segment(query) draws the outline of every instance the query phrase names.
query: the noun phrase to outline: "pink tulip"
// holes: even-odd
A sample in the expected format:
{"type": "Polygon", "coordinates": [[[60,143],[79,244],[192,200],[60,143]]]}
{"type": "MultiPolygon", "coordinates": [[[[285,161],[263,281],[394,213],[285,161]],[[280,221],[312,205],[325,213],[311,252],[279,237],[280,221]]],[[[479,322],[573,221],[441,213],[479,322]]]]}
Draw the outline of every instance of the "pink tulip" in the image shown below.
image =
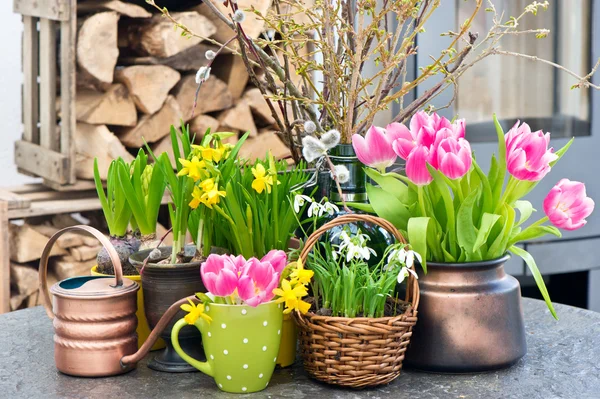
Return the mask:
{"type": "Polygon", "coordinates": [[[238,283],[238,294],[243,301],[250,306],[255,307],[262,303],[270,301],[274,295],[272,291],[279,285],[279,273],[277,273],[270,262],[262,262],[252,257],[247,263],[245,270],[238,283]]]}
{"type": "Polygon", "coordinates": [[[261,262],[270,262],[274,269],[276,273],[281,273],[287,265],[287,256],[285,252],[281,250],[272,250],[266,254],[261,260],[261,262]]]}
{"type": "Polygon", "coordinates": [[[398,123],[391,123],[386,128],[387,134],[396,139],[392,143],[392,148],[396,154],[403,159],[406,160],[408,156],[412,150],[417,144],[417,134],[413,134],[404,124],[398,123]]]}
{"type": "Polygon", "coordinates": [[[469,142],[462,138],[456,139],[452,137],[449,137],[442,140],[437,147],[436,152],[437,166],[444,175],[451,179],[457,179],[465,175],[470,169],[472,162],[471,148],[469,142]]]}
{"type": "Polygon", "coordinates": [[[233,255],[229,255],[229,257],[235,268],[238,274],[239,275],[243,270],[245,266],[247,261],[246,260],[242,255],[238,255],[237,257],[233,255]]]}
{"type": "Polygon", "coordinates": [[[429,158],[430,152],[425,146],[416,146],[409,155],[406,162],[406,175],[415,185],[427,185],[432,181],[432,177],[427,168],[427,163],[429,158]]]}
{"type": "Polygon", "coordinates": [[[505,135],[506,147],[506,158],[507,168],[510,174],[519,180],[539,181],[551,170],[550,163],[558,158],[553,152],[552,148],[548,149],[550,138],[550,133],[544,134],[541,130],[536,132],[532,132],[528,124],[524,123],[518,127],[519,121],[505,135]]]}
{"type": "Polygon", "coordinates": [[[238,278],[236,267],[230,258],[225,255],[222,256],[214,254],[210,254],[206,261],[202,263],[200,271],[204,285],[211,294],[224,297],[233,294],[237,286],[238,278]]]}
{"type": "Polygon", "coordinates": [[[357,156],[362,163],[376,169],[381,170],[392,165],[396,159],[396,155],[392,148],[393,139],[390,135],[386,134],[386,130],[382,128],[371,126],[364,137],[358,134],[353,135],[352,139],[352,143],[357,156]]]}
{"type": "Polygon", "coordinates": [[[543,205],[544,211],[552,224],[559,228],[567,230],[575,230],[585,225],[588,222],[584,219],[591,214],[594,208],[594,201],[586,195],[586,191],[585,184],[580,182],[561,179],[550,191],[544,200],[543,205]]]}

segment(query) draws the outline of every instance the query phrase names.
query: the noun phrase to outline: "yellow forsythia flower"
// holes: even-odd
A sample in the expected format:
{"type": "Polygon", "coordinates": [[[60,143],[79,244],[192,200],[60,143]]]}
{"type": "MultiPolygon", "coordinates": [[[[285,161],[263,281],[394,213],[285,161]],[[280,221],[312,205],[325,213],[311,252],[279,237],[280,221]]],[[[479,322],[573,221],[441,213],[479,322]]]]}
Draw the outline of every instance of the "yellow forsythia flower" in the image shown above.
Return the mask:
{"type": "Polygon", "coordinates": [[[277,288],[273,290],[273,294],[280,297],[274,302],[281,303],[285,303],[285,307],[284,314],[288,314],[293,310],[297,310],[304,314],[308,312],[310,305],[300,299],[308,294],[307,289],[303,285],[299,284],[292,288],[290,281],[286,280],[282,280],[281,284],[281,288],[277,288]]]}
{"type": "Polygon", "coordinates": [[[182,166],[182,168],[177,174],[177,176],[182,176],[187,175],[195,181],[199,181],[202,176],[202,171],[206,166],[204,161],[193,155],[191,161],[184,159],[179,159],[182,166]]]}
{"type": "Polygon", "coordinates": [[[189,304],[185,304],[181,305],[181,309],[189,313],[183,318],[189,325],[193,325],[200,317],[209,323],[213,320],[211,317],[204,313],[205,306],[201,303],[197,305],[189,299],[188,300],[189,304]]]}
{"type": "Polygon", "coordinates": [[[271,187],[273,184],[273,177],[267,174],[266,170],[262,164],[258,163],[255,167],[251,169],[253,175],[255,179],[252,183],[252,187],[256,192],[261,193],[266,189],[269,194],[271,191],[271,187]]]}

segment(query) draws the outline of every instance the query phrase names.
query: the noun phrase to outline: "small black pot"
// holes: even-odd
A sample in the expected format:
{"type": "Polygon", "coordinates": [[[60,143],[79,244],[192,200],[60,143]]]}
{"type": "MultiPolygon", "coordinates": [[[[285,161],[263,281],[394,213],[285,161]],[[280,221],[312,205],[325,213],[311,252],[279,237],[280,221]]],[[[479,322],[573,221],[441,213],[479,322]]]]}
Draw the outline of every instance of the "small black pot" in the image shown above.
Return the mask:
{"type": "MultiPolygon", "coordinates": [[[[145,312],[150,328],[154,328],[166,310],[175,302],[187,296],[193,295],[198,292],[206,292],[200,273],[201,262],[189,262],[191,263],[161,265],[149,262],[145,267],[141,276],[145,312]]],[[[159,352],[147,366],[152,369],[165,372],[196,372],[197,369],[185,362],[175,351],[171,343],[171,331],[173,326],[179,319],[184,317],[186,313],[180,310],[173,318],[161,334],[166,343],[166,348],[159,352]]],[[[180,333],[180,344],[184,351],[194,358],[201,360],[205,359],[200,332],[193,326],[185,326],[180,333]]],[[[148,249],[133,254],[130,258],[130,263],[140,270],[144,260],[153,249],[148,249]]],[[[163,258],[171,255],[171,247],[159,247],[163,258]]]]}
{"type": "Polygon", "coordinates": [[[452,373],[480,372],[509,367],[523,357],[527,351],[519,281],[504,272],[504,263],[509,259],[509,255],[500,258],[486,261],[463,263],[445,263],[427,262],[427,275],[418,267],[420,294],[419,311],[419,320],[413,330],[411,344],[407,351],[405,362],[407,366],[426,371],[452,373]]]}

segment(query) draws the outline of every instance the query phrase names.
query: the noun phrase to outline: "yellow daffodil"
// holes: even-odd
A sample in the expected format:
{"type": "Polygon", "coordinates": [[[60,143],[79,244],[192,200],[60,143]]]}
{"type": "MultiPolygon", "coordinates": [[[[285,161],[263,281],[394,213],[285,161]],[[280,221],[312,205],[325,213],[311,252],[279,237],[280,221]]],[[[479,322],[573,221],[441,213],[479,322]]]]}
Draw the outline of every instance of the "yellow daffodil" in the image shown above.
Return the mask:
{"type": "Polygon", "coordinates": [[[298,259],[296,268],[292,271],[290,275],[292,284],[299,283],[305,285],[309,283],[314,274],[314,271],[306,269],[304,269],[302,261],[298,259]]]}
{"type": "Polygon", "coordinates": [[[192,201],[190,201],[189,205],[192,209],[196,209],[202,201],[201,196],[202,198],[202,192],[198,186],[195,186],[192,193],[192,201]]]}
{"type": "Polygon", "coordinates": [[[201,202],[207,206],[208,208],[212,209],[212,206],[219,203],[220,199],[220,197],[225,197],[227,192],[223,191],[219,191],[217,186],[215,185],[212,189],[203,193],[201,197],[201,202]]]}
{"type": "Polygon", "coordinates": [[[223,155],[225,151],[224,148],[211,148],[210,146],[192,145],[193,149],[199,153],[203,160],[210,161],[218,162],[223,159],[223,155]]]}
{"type": "Polygon", "coordinates": [[[207,179],[206,179],[199,184],[199,187],[203,190],[201,191],[207,192],[213,190],[215,183],[214,179],[213,178],[209,178],[207,179]]]}
{"type": "Polygon", "coordinates": [[[271,187],[273,184],[273,177],[267,174],[267,172],[262,164],[258,163],[255,167],[251,169],[253,175],[255,179],[252,183],[252,187],[256,192],[261,193],[266,189],[269,194],[271,191],[271,187]]]}
{"type": "Polygon", "coordinates": [[[275,301],[278,303],[285,303],[285,309],[282,313],[287,314],[294,310],[298,310],[304,314],[309,311],[310,305],[300,299],[308,294],[307,289],[303,285],[299,284],[292,288],[291,281],[283,279],[281,283],[281,288],[277,288],[273,290],[273,294],[280,297],[275,301]]]}
{"type": "Polygon", "coordinates": [[[177,174],[177,176],[182,176],[187,175],[195,181],[198,181],[202,176],[202,171],[206,165],[204,161],[195,156],[189,161],[185,159],[179,159],[182,166],[182,168],[177,174]]]}
{"type": "Polygon", "coordinates": [[[199,318],[205,319],[204,320],[209,323],[213,320],[211,317],[204,313],[205,306],[201,303],[197,304],[197,305],[189,299],[188,300],[189,304],[185,304],[181,305],[181,309],[189,313],[183,318],[189,325],[193,325],[199,318]]]}

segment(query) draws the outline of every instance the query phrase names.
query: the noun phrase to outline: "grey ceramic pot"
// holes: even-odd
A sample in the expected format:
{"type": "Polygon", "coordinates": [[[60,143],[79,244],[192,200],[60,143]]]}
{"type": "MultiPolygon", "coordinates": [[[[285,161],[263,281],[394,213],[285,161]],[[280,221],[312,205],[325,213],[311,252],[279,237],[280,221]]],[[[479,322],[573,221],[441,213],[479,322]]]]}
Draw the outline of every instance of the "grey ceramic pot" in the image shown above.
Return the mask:
{"type": "Polygon", "coordinates": [[[428,262],[426,276],[419,267],[420,302],[419,307],[419,321],[414,328],[410,346],[407,352],[405,363],[408,367],[435,372],[460,373],[479,372],[508,367],[516,362],[526,354],[526,345],[520,286],[517,280],[504,272],[504,263],[509,259],[509,255],[489,261],[450,264],[428,262]]]}

